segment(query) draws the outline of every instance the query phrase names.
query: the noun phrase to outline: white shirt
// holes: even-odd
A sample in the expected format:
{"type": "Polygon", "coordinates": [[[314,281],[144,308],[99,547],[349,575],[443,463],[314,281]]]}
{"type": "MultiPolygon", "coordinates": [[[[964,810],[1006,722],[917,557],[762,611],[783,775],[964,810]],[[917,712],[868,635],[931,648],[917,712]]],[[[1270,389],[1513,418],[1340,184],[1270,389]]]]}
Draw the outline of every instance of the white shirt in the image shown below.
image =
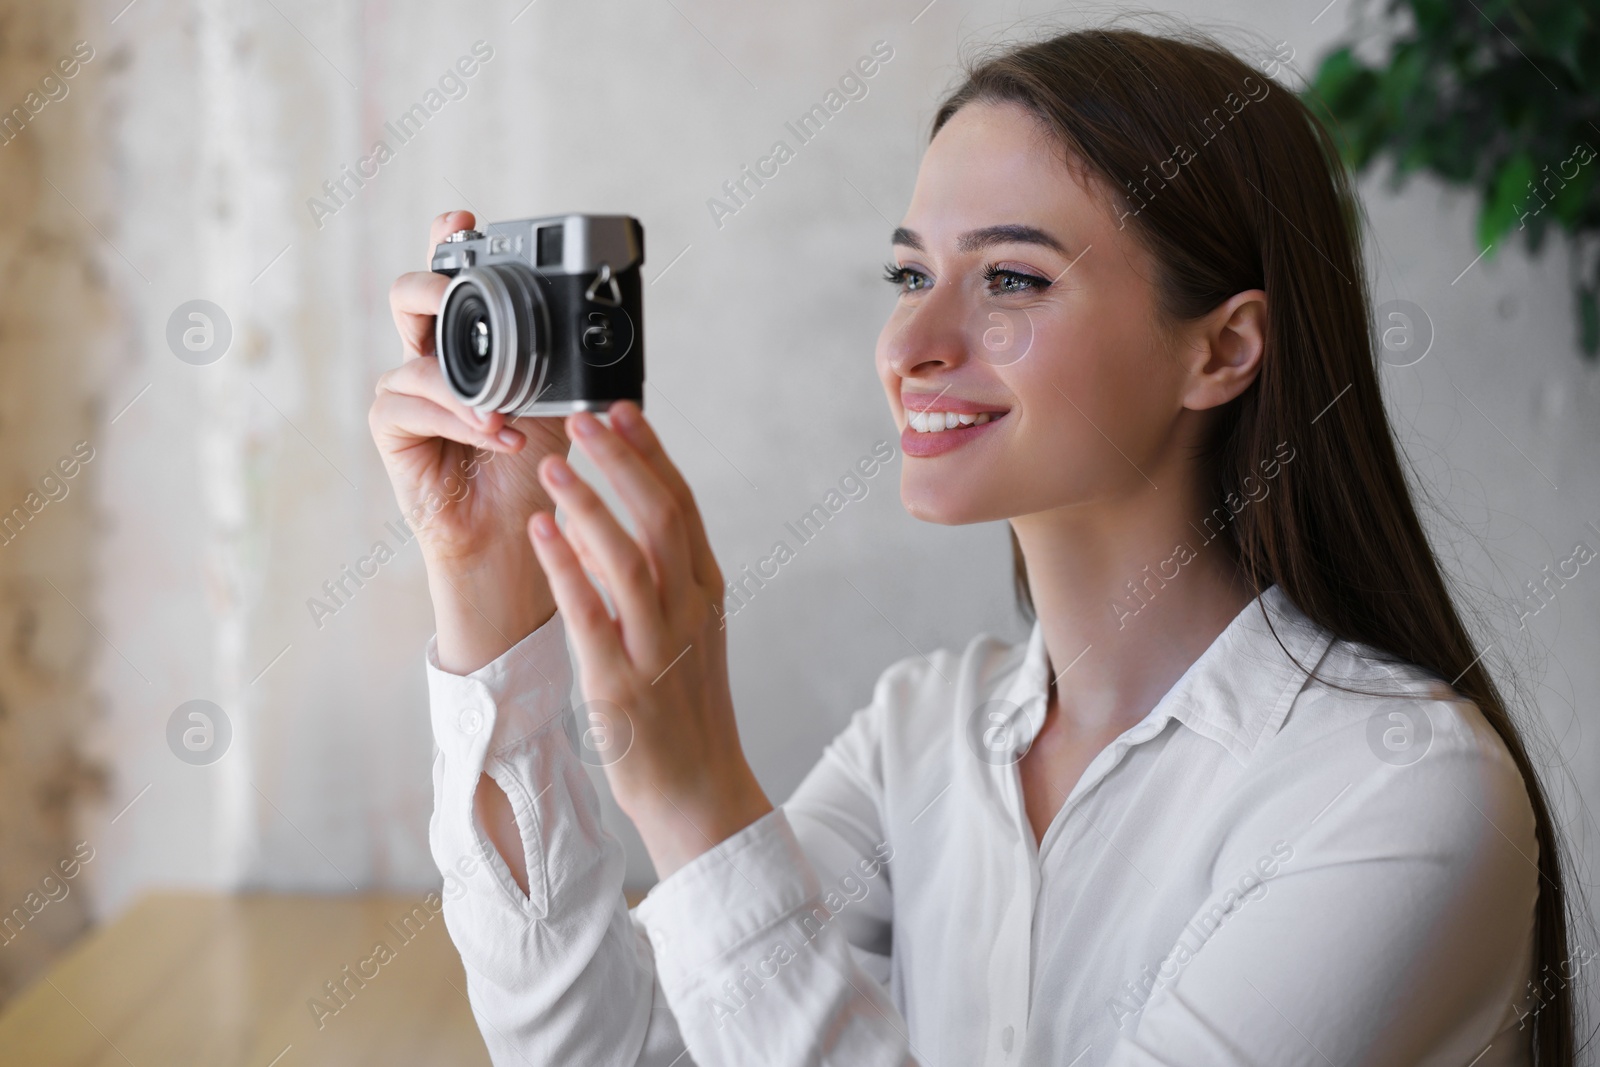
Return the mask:
{"type": "Polygon", "coordinates": [[[428,645],[432,719],[437,746],[431,850],[446,878],[444,916],[467,969],[470,1001],[496,1065],[571,1065],[994,1065],[1402,1065],[1526,1065],[1537,851],[1532,813],[1519,772],[1476,708],[1415,667],[1381,662],[1372,648],[1336,640],[1273,587],[1245,608],[1148,714],[1095,756],[1036,849],[1014,764],[1044,719],[1050,666],[1039,626],[1021,646],[980,635],[965,648],[896,662],[788,802],[667,877],[630,913],[622,897],[623,849],[602,827],[597,798],[569,735],[571,673],[559,615],[492,664],[466,677],[443,673],[428,645]],[[472,796],[482,770],[510,797],[525,846],[531,893],[525,898],[472,818],[472,796]],[[1307,679],[1266,627],[1263,606],[1293,659],[1332,681],[1398,696],[1358,697],[1307,679]]]}

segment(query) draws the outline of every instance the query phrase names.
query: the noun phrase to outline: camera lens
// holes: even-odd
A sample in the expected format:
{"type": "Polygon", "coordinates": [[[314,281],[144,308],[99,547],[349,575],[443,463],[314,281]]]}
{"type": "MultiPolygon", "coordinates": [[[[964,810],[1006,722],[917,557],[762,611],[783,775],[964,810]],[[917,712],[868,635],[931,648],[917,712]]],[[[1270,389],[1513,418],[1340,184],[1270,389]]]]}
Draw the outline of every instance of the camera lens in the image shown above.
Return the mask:
{"type": "Polygon", "coordinates": [[[522,263],[508,262],[461,270],[446,289],[438,317],[436,347],[448,385],[456,396],[474,408],[513,412],[537,394],[543,383],[549,334],[548,313],[534,272],[522,263]]]}
{"type": "Polygon", "coordinates": [[[445,357],[454,370],[452,375],[463,391],[473,395],[481,392],[490,372],[493,333],[487,305],[477,291],[464,288],[458,299],[447,305],[444,327],[447,348],[453,357],[445,357]]]}

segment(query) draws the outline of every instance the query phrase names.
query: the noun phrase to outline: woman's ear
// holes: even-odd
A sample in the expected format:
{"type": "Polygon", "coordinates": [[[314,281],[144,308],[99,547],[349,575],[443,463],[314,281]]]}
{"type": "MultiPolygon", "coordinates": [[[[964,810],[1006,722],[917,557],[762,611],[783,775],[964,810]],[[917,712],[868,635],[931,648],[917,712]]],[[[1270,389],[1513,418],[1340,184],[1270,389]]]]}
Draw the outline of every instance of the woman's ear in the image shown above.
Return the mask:
{"type": "Polygon", "coordinates": [[[1247,389],[1259,371],[1268,329],[1266,294],[1259,288],[1238,293],[1190,325],[1186,355],[1189,363],[1190,379],[1182,397],[1183,406],[1193,410],[1205,410],[1225,404],[1247,389]]]}

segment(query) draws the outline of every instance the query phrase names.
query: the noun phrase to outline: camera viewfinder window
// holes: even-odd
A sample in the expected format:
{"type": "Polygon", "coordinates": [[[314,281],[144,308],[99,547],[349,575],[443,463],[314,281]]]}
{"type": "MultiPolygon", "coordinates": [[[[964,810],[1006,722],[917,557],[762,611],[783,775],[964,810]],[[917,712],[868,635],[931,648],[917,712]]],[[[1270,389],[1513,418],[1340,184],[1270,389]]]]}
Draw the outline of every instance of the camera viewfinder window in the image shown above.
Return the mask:
{"type": "Polygon", "coordinates": [[[539,228],[537,232],[537,267],[558,266],[563,262],[563,228],[560,224],[539,228]]]}

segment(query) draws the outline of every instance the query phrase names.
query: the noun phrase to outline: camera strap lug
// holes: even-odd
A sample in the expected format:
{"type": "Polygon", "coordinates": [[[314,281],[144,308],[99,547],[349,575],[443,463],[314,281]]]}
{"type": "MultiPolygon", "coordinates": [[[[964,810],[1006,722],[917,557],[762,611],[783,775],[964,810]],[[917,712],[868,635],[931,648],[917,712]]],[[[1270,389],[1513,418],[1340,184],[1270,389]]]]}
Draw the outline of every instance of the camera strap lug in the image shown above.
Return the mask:
{"type": "Polygon", "coordinates": [[[609,263],[602,262],[598,273],[585,291],[585,298],[590,302],[614,307],[621,306],[622,299],[616,279],[613,277],[609,263]],[[609,288],[609,299],[602,299],[598,294],[598,288],[606,284],[609,288]]]}

